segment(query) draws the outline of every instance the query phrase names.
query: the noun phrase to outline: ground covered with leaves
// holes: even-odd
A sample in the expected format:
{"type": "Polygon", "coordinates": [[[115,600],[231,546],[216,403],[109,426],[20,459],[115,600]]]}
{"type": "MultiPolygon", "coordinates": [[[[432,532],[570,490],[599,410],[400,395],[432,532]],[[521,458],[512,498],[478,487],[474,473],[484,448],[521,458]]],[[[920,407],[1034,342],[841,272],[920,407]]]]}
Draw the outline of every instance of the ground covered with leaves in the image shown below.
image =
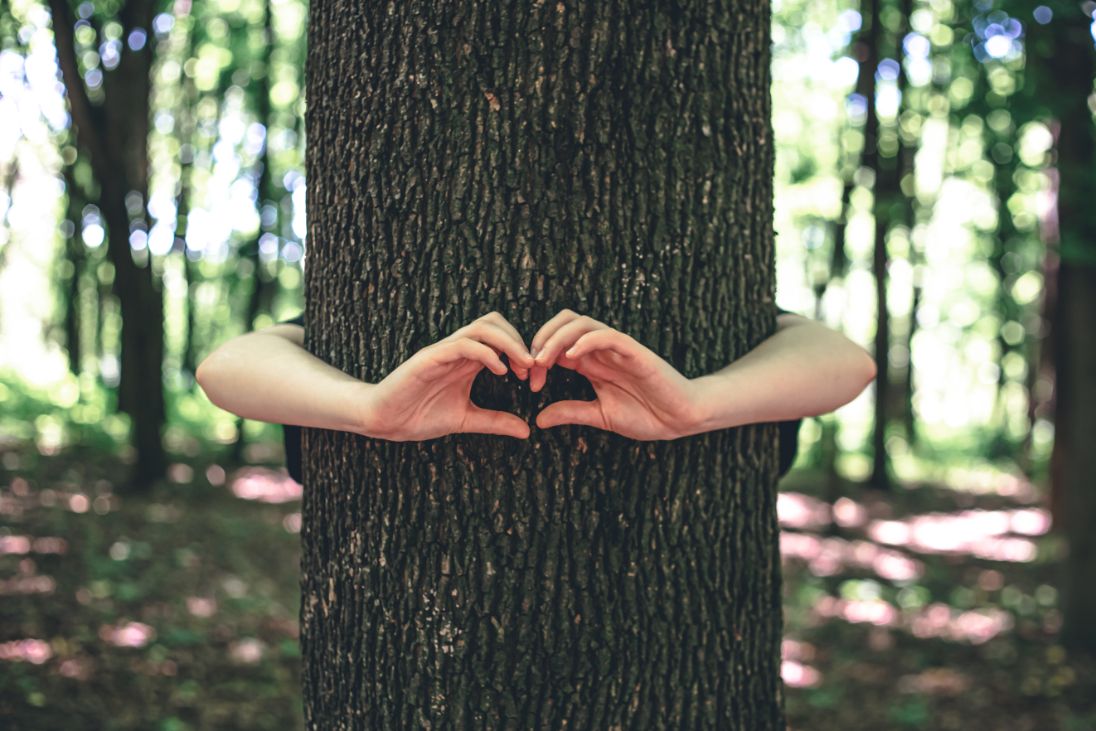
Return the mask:
{"type": "MultiPolygon", "coordinates": [[[[114,489],[125,467],[97,450],[70,450],[48,457],[9,444],[0,455],[0,722],[5,730],[68,730],[301,729],[297,625],[299,489],[278,467],[226,468],[207,458],[173,464],[169,480],[146,496],[120,495],[114,489]]],[[[919,729],[1096,730],[1096,665],[1068,654],[1055,640],[1060,623],[1055,567],[1063,549],[1034,488],[1006,475],[953,480],[954,486],[904,486],[881,496],[850,485],[830,485],[814,472],[796,471],[784,479],[780,500],[785,576],[784,672],[789,727],[798,730],[919,729]]]]}

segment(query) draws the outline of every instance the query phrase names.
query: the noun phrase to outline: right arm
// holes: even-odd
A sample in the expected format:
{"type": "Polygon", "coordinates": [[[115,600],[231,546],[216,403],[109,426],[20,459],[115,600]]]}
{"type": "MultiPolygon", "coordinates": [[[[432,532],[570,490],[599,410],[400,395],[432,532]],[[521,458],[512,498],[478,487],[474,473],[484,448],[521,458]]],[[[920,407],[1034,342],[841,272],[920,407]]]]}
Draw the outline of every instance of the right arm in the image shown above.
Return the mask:
{"type": "Polygon", "coordinates": [[[303,348],[304,330],[300,325],[283,323],[232,338],[218,347],[199,364],[195,378],[210,400],[220,408],[242,417],[267,422],[363,433],[366,427],[365,410],[375,385],[357,379],[322,361],[303,348]]]}
{"type": "Polygon", "coordinates": [[[299,325],[284,323],[235,337],[219,346],[200,363],[196,373],[198,383],[214,404],[241,417],[269,422],[346,431],[397,441],[423,440],[461,432],[501,434],[521,438],[529,437],[529,425],[517,416],[476,406],[468,399],[473,379],[485,367],[501,377],[509,369],[498,356],[504,352],[518,377],[526,379],[533,360],[516,330],[498,312],[492,312],[433,344],[420,349],[375,385],[359,380],[315,357],[303,347],[305,330],[299,325]]]}

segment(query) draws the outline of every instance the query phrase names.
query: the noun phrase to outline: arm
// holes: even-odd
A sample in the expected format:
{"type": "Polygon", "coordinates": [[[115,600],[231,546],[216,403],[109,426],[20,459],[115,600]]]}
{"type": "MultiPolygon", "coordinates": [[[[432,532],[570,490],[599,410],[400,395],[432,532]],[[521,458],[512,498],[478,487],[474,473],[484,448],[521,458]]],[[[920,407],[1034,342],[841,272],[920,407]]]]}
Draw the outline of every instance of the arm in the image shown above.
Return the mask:
{"type": "Polygon", "coordinates": [[[778,315],[776,332],[749,352],[721,370],[689,380],[661,357],[631,337],[596,320],[565,309],[542,327],[531,343],[535,359],[529,382],[533,391],[543,388],[546,371],[556,364],[575,370],[589,379],[598,397],[592,401],[569,400],[552,403],[537,415],[537,424],[544,428],[565,424],[584,424],[613,431],[637,439],[669,439],[757,422],[789,421],[830,411],[854,399],[875,376],[875,363],[864,349],[826,326],[790,313],[778,315]]]}
{"type": "Polygon", "coordinates": [[[867,351],[841,334],[819,323],[795,314],[778,314],[776,331],[750,351],[719,371],[692,380],[701,413],[700,431],[731,427],[743,424],[794,419],[831,412],[856,398],[876,376],[876,363],[867,351]]]}
{"type": "Polygon", "coordinates": [[[374,385],[360,381],[315,357],[303,347],[304,328],[294,324],[280,324],[235,337],[222,344],[205,358],[197,368],[196,379],[210,400],[218,407],[242,417],[266,422],[360,432],[364,426],[362,410],[374,385]]]}
{"type": "Polygon", "coordinates": [[[274,423],[341,430],[394,441],[423,440],[461,432],[501,434],[525,439],[529,431],[527,423],[515,415],[477,407],[468,399],[473,379],[485,367],[501,377],[510,369],[524,379],[533,360],[516,330],[498,312],[492,312],[433,344],[420,349],[375,385],[361,381],[315,357],[303,347],[304,329],[296,324],[281,324],[236,337],[224,343],[202,361],[195,376],[212,403],[239,416],[274,423]],[[501,360],[500,353],[508,356],[510,368],[501,360]]]}

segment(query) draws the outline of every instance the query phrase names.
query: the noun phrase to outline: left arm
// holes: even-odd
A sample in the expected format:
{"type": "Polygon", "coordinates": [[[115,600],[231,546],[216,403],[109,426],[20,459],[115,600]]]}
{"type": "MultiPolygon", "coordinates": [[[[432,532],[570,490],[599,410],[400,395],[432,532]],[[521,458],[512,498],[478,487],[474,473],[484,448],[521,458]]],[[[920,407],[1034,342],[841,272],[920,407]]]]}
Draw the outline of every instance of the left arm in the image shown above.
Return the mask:
{"type": "Polygon", "coordinates": [[[702,405],[702,432],[750,423],[789,420],[831,412],[856,398],[876,376],[876,363],[867,351],[841,334],[820,323],[792,313],[778,314],[776,331],[750,351],[720,370],[691,380],[702,405]]]}
{"type": "Polygon", "coordinates": [[[588,377],[598,397],[592,401],[568,400],[552,403],[537,415],[537,425],[543,428],[570,423],[594,426],[641,440],[668,439],[759,422],[785,421],[826,413],[854,399],[875,378],[875,363],[867,351],[839,333],[809,319],[788,313],[778,315],[776,332],[746,354],[718,371],[689,380],[649,348],[627,335],[589,317],[565,309],[543,326],[531,342],[535,363],[530,372],[530,388],[536,392],[543,387],[547,369],[557,364],[588,377]]]}

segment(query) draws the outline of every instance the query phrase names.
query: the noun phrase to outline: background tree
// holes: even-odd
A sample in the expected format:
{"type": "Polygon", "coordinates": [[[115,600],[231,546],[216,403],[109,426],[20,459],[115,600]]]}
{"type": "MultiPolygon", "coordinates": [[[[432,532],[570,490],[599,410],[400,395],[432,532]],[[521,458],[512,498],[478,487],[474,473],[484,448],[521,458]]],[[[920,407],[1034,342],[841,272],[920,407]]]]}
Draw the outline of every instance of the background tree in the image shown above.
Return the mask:
{"type": "MultiPolygon", "coordinates": [[[[588,313],[638,338],[690,378],[719,369],[773,331],[772,146],[769,87],[769,5],[701,2],[654,11],[619,2],[504,6],[484,1],[456,7],[432,1],[391,4],[383,14],[347,0],[311,4],[308,94],[309,241],[306,348],[347,373],[376,383],[411,354],[490,310],[498,309],[528,335],[564,306],[588,313]]],[[[467,434],[425,442],[389,442],[342,432],[304,430],[302,618],[306,716],[310,728],[477,726],[772,729],[782,727],[780,582],[775,517],[775,428],[757,425],[665,442],[639,443],[611,433],[574,427],[534,432],[529,442],[467,434]]],[[[473,402],[528,417],[551,400],[591,396],[586,379],[556,368],[543,393],[533,394],[511,376],[501,382],[481,374],[472,391],[473,402]]]]}
{"type": "Polygon", "coordinates": [[[117,407],[131,417],[131,441],[137,452],[132,483],[145,487],[162,475],[167,464],[160,435],[166,417],[163,382],[163,297],[155,268],[146,251],[142,262],[133,256],[130,234],[147,238],[148,226],[146,210],[149,173],[147,142],[149,129],[154,3],[150,0],[126,0],[116,14],[121,39],[114,39],[114,65],[81,69],[81,59],[93,59],[98,66],[100,55],[83,53],[75,29],[80,28],[88,38],[82,45],[96,50],[105,39],[99,31],[103,20],[95,16],[91,3],[82,5],[82,17],[76,19],[67,0],[49,0],[60,66],[78,143],[91,164],[98,193],[97,203],[106,226],[109,259],[113,270],[112,293],[117,297],[122,315],[120,368],[117,407]],[[98,78],[98,103],[93,102],[85,82],[85,72],[98,78]]]}
{"type": "Polygon", "coordinates": [[[1096,50],[1093,46],[1093,11],[1063,1],[1046,8],[1052,16],[1046,26],[1031,33],[1032,82],[1040,88],[1053,87],[1054,91],[1043,95],[1043,111],[1057,130],[1055,149],[1057,227],[1051,242],[1056,261],[1052,311],[1055,376],[1055,441],[1051,464],[1052,488],[1060,502],[1061,529],[1068,542],[1068,553],[1063,568],[1064,619],[1063,640],[1072,648],[1096,655],[1096,628],[1091,621],[1096,612],[1096,491],[1092,490],[1091,477],[1096,471],[1096,453],[1091,442],[1096,430],[1096,349],[1090,334],[1096,317],[1096,202],[1096,126],[1091,105],[1096,77],[1096,50]]]}

